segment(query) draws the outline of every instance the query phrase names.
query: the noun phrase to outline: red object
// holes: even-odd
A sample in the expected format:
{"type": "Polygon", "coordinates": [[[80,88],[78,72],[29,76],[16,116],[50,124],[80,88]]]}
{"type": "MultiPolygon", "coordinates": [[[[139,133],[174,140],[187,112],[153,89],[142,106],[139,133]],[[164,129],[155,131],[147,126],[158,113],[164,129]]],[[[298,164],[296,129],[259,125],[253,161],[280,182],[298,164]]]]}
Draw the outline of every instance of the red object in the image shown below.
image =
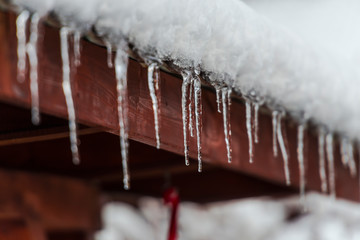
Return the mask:
{"type": "Polygon", "coordinates": [[[169,231],[168,238],[168,240],[176,240],[177,238],[177,218],[179,201],[179,197],[178,193],[176,189],[171,187],[166,190],[163,195],[163,200],[165,205],[170,205],[170,207],[172,207],[169,231]]]}

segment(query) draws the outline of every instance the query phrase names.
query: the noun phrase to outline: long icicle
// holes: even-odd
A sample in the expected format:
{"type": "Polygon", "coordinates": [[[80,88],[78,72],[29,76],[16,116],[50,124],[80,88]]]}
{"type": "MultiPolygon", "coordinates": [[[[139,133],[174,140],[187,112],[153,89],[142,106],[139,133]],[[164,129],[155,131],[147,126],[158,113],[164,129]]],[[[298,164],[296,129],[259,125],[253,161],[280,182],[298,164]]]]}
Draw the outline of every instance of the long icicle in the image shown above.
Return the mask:
{"type": "Polygon", "coordinates": [[[251,115],[252,117],[251,104],[250,100],[246,99],[245,106],[246,104],[246,126],[248,138],[248,143],[249,147],[248,151],[249,153],[249,163],[253,163],[253,148],[252,131],[252,120],[251,115]]]}
{"type": "Polygon", "coordinates": [[[321,128],[320,128],[318,136],[318,145],[319,163],[319,173],[321,181],[321,189],[324,193],[328,191],[327,180],[326,172],[325,159],[325,150],[324,152],[325,144],[325,130],[321,128]]]}
{"type": "Polygon", "coordinates": [[[105,43],[107,51],[107,62],[108,68],[113,68],[112,55],[112,45],[110,41],[106,40],[105,39],[105,43]]]}
{"type": "Polygon", "coordinates": [[[40,20],[38,13],[34,13],[31,18],[30,35],[28,44],[26,45],[26,49],[29,57],[30,69],[30,81],[31,103],[31,120],[34,125],[39,125],[40,121],[39,99],[38,80],[38,53],[37,51],[38,41],[39,20],[40,20]]]}
{"type": "Polygon", "coordinates": [[[62,27],[60,30],[61,49],[62,65],[62,69],[63,79],[62,86],[65,97],[67,107],[69,124],[70,138],[70,143],[72,154],[72,159],[74,164],[79,164],[80,162],[78,148],[77,129],[76,122],[76,118],[71,86],[70,73],[69,53],[68,42],[69,29],[66,27],[62,27]]]}
{"type": "Polygon", "coordinates": [[[75,31],[74,34],[74,43],[73,47],[74,55],[74,64],[76,67],[80,66],[81,62],[80,58],[81,58],[81,41],[81,32],[79,31],[75,31]]]}
{"type": "Polygon", "coordinates": [[[333,135],[330,133],[329,132],[326,136],[326,149],[328,165],[329,178],[329,182],[330,194],[333,199],[337,198],[336,197],[335,174],[334,158],[333,145],[333,135]]]}
{"type": "Polygon", "coordinates": [[[16,25],[17,45],[17,58],[18,56],[17,65],[17,80],[22,83],[25,79],[26,61],[26,25],[28,20],[30,16],[30,14],[27,10],[23,10],[18,16],[16,20],[16,25]]]}
{"type": "Polygon", "coordinates": [[[305,190],[306,184],[305,171],[304,152],[304,134],[305,126],[304,124],[300,124],[298,127],[297,132],[297,154],[299,170],[300,193],[300,201],[304,206],[305,202],[305,190]]]}
{"type": "Polygon", "coordinates": [[[277,122],[276,133],[279,145],[282,155],[284,164],[284,168],[286,183],[286,185],[290,185],[291,183],[290,179],[290,175],[288,163],[288,155],[284,140],[282,133],[281,121],[282,119],[282,114],[278,114],[277,117],[278,117],[277,122]]]}
{"type": "Polygon", "coordinates": [[[353,145],[351,141],[348,141],[347,148],[347,152],[349,153],[347,153],[349,157],[349,165],[350,173],[352,177],[355,177],[357,172],[356,165],[354,157],[354,154],[353,145]]]}
{"type": "Polygon", "coordinates": [[[157,149],[160,149],[160,143],[159,124],[159,119],[158,121],[159,115],[159,110],[156,85],[157,85],[158,80],[159,82],[157,71],[158,71],[158,67],[157,63],[151,63],[148,67],[148,84],[150,95],[152,101],[152,105],[154,117],[154,125],[155,131],[156,145],[157,149]],[[155,74],[155,79],[154,77],[155,74]]]}
{"type": "Polygon", "coordinates": [[[188,126],[191,138],[192,137],[194,137],[194,129],[193,125],[194,119],[193,120],[194,115],[193,113],[194,109],[193,104],[194,104],[193,99],[193,91],[195,91],[194,88],[194,77],[192,77],[190,78],[189,91],[189,102],[188,109],[189,113],[188,126]]]}
{"type": "Polygon", "coordinates": [[[273,147],[273,153],[276,158],[278,156],[277,139],[277,130],[278,120],[278,116],[279,112],[277,111],[273,111],[272,114],[272,127],[273,147]]]}
{"type": "Polygon", "coordinates": [[[201,92],[201,81],[198,75],[197,75],[193,78],[194,84],[193,83],[194,89],[193,88],[194,93],[194,106],[195,104],[194,110],[195,114],[196,132],[197,143],[198,157],[198,172],[202,172],[202,165],[201,146],[201,140],[202,112],[201,92]]]}
{"type": "Polygon", "coordinates": [[[130,189],[130,175],[128,167],[128,145],[129,147],[128,138],[128,117],[127,112],[128,108],[127,103],[127,77],[128,57],[126,51],[126,47],[127,47],[125,42],[121,42],[118,47],[116,52],[115,63],[116,82],[117,88],[117,95],[118,113],[119,125],[120,143],[122,160],[123,174],[123,181],[124,189],[126,190],[130,189]]]}
{"type": "Polygon", "coordinates": [[[187,131],[188,111],[187,107],[188,91],[189,86],[190,82],[190,75],[189,71],[185,71],[181,73],[182,75],[183,81],[181,90],[182,94],[181,102],[182,110],[183,133],[184,144],[184,148],[185,164],[187,166],[189,166],[189,156],[188,158],[189,152],[188,144],[187,131]]]}
{"type": "Polygon", "coordinates": [[[225,87],[221,89],[221,97],[222,107],[223,121],[224,135],[227,153],[228,163],[231,163],[232,159],[232,155],[231,138],[231,131],[230,112],[231,98],[229,97],[231,94],[231,88],[227,88],[225,87]]]}
{"type": "Polygon", "coordinates": [[[348,139],[345,137],[343,137],[340,142],[340,146],[341,158],[342,163],[344,167],[348,167],[349,166],[349,162],[348,147],[347,149],[348,143],[348,139]]]}
{"type": "Polygon", "coordinates": [[[217,109],[218,113],[221,113],[221,109],[220,107],[222,98],[221,97],[222,93],[221,93],[222,91],[220,87],[221,86],[215,85],[216,97],[217,109]]]}
{"type": "Polygon", "coordinates": [[[260,104],[257,102],[255,102],[253,103],[254,107],[254,142],[257,143],[259,142],[258,134],[259,126],[258,120],[259,116],[258,116],[260,104]]]}

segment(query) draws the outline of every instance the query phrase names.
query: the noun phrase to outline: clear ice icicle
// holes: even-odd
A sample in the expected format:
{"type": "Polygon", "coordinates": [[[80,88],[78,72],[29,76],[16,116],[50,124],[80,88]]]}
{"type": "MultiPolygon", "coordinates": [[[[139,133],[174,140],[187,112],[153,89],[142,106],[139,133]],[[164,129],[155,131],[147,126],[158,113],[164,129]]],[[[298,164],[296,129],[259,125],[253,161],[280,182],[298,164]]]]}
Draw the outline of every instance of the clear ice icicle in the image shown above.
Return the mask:
{"type": "Polygon", "coordinates": [[[259,128],[258,117],[259,110],[260,104],[257,102],[255,102],[253,103],[254,107],[254,142],[257,143],[259,142],[258,133],[259,128]]]}
{"type": "Polygon", "coordinates": [[[220,107],[222,98],[221,97],[222,93],[221,92],[221,88],[217,85],[215,85],[216,96],[217,110],[220,114],[221,113],[221,109],[220,107]]]}
{"type": "Polygon", "coordinates": [[[194,104],[193,100],[194,82],[194,77],[192,77],[190,78],[189,91],[189,106],[188,104],[189,118],[188,120],[190,136],[193,137],[194,137],[194,133],[193,120],[194,122],[193,116],[194,118],[193,109],[193,104],[194,104]]]}
{"type": "Polygon", "coordinates": [[[232,159],[232,155],[231,138],[231,131],[230,112],[231,98],[230,96],[232,91],[231,88],[226,88],[226,87],[221,89],[221,100],[222,104],[223,124],[225,140],[225,141],[227,153],[228,163],[231,163],[232,159]]]}
{"type": "Polygon", "coordinates": [[[182,94],[181,102],[182,110],[183,133],[184,145],[184,150],[185,162],[186,166],[189,166],[189,156],[188,158],[189,152],[188,146],[187,131],[188,111],[187,107],[188,91],[189,86],[190,82],[190,73],[189,71],[185,71],[181,73],[182,75],[183,81],[181,90],[182,94]]]}
{"type": "Polygon", "coordinates": [[[347,149],[348,143],[348,139],[344,137],[344,138],[341,139],[340,144],[341,159],[343,166],[347,167],[349,165],[349,161],[348,148],[347,149]]]}
{"type": "Polygon", "coordinates": [[[68,45],[68,41],[69,29],[63,26],[60,30],[61,51],[62,65],[62,73],[63,77],[62,86],[65,97],[67,107],[69,124],[70,138],[70,143],[72,155],[73,163],[78,165],[80,162],[78,150],[78,146],[77,131],[75,111],[73,99],[72,92],[70,77],[69,51],[68,45]]]}
{"type": "Polygon", "coordinates": [[[197,147],[198,155],[198,172],[202,172],[202,165],[201,146],[201,142],[202,114],[201,90],[201,82],[200,77],[196,75],[193,79],[194,83],[193,84],[194,90],[193,88],[194,94],[194,106],[196,130],[197,147]]]}
{"type": "Polygon", "coordinates": [[[350,173],[352,177],[355,177],[357,172],[356,165],[354,157],[354,153],[353,146],[351,142],[352,141],[348,141],[347,148],[347,152],[349,159],[349,165],[350,173]]]}
{"type": "Polygon", "coordinates": [[[30,81],[31,103],[31,120],[34,125],[38,125],[40,122],[39,100],[38,81],[38,54],[37,56],[38,37],[39,21],[40,19],[38,14],[34,13],[31,18],[30,33],[29,41],[26,46],[26,50],[29,57],[30,69],[30,81]]]}
{"type": "Polygon", "coordinates": [[[148,67],[148,84],[150,95],[152,101],[152,105],[154,116],[154,124],[156,141],[156,145],[157,149],[160,149],[160,144],[159,123],[159,110],[157,92],[158,80],[159,82],[158,75],[158,65],[155,63],[151,63],[148,67]]]}
{"type": "Polygon", "coordinates": [[[302,204],[305,204],[305,190],[306,184],[305,171],[304,152],[304,134],[305,126],[304,124],[300,124],[298,127],[297,132],[297,154],[299,170],[300,194],[300,200],[302,204]]]}
{"type": "Polygon", "coordinates": [[[74,64],[76,67],[80,65],[81,63],[80,59],[81,55],[81,47],[80,43],[81,37],[81,32],[79,31],[75,31],[74,34],[74,44],[73,48],[74,52],[74,64]]]}
{"type": "Polygon", "coordinates": [[[113,67],[112,58],[112,43],[111,45],[110,41],[105,40],[105,43],[107,51],[107,64],[109,68],[112,68],[113,67]]]}
{"type": "Polygon", "coordinates": [[[273,141],[272,139],[273,145],[273,153],[276,158],[278,154],[277,141],[277,132],[278,120],[278,116],[279,112],[277,111],[273,111],[272,114],[272,133],[273,141]]]}
{"type": "Polygon", "coordinates": [[[124,189],[126,190],[130,189],[130,176],[128,166],[128,127],[127,104],[127,77],[128,57],[126,51],[126,46],[127,46],[125,42],[121,42],[118,47],[116,53],[115,62],[115,66],[117,93],[118,114],[119,124],[120,143],[122,160],[123,172],[123,179],[124,189]]]}
{"type": "Polygon", "coordinates": [[[253,148],[252,131],[252,117],[251,119],[252,113],[251,108],[251,104],[250,100],[246,99],[245,106],[246,104],[246,126],[248,138],[249,149],[249,162],[252,163],[253,163],[253,148]]]}
{"type": "Polygon", "coordinates": [[[324,152],[325,144],[325,130],[321,129],[319,130],[318,141],[318,145],[319,163],[319,173],[321,181],[321,188],[322,192],[326,192],[328,191],[327,182],[326,172],[325,165],[325,150],[324,152]]]}
{"type": "Polygon", "coordinates": [[[30,14],[27,10],[23,10],[18,16],[16,20],[16,25],[17,45],[17,55],[18,59],[17,64],[17,80],[22,83],[25,79],[26,61],[26,25],[28,20],[30,16],[30,14]]]}
{"type": "Polygon", "coordinates": [[[282,131],[281,122],[282,118],[282,114],[277,114],[277,118],[276,123],[277,121],[276,133],[280,149],[282,154],[284,165],[284,169],[285,175],[286,185],[290,185],[291,183],[290,179],[290,175],[288,163],[288,155],[283,136],[282,131]]]}
{"type": "Polygon", "coordinates": [[[336,197],[335,175],[334,157],[333,146],[333,135],[330,133],[329,132],[326,136],[326,152],[328,164],[329,180],[329,184],[330,194],[333,199],[336,197]]]}

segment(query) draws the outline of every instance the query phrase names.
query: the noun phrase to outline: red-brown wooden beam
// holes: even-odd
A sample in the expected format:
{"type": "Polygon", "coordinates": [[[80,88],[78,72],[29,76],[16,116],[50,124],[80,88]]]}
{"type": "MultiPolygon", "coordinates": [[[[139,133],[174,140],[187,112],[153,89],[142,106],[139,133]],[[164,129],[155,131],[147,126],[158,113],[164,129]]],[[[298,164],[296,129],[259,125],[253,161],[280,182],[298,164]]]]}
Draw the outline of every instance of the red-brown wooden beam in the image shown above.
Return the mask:
{"type": "MultiPolygon", "coordinates": [[[[275,158],[272,152],[272,134],[271,119],[268,114],[260,113],[259,124],[260,129],[259,134],[260,143],[255,145],[254,156],[254,163],[250,164],[248,160],[248,141],[245,124],[245,108],[243,103],[239,101],[233,101],[231,112],[232,138],[233,148],[233,161],[231,165],[227,163],[223,129],[222,117],[217,111],[214,91],[204,88],[202,93],[203,113],[202,152],[204,161],[229,168],[265,179],[272,182],[285,183],[282,156],[275,158]]],[[[103,127],[111,132],[118,132],[118,126],[114,69],[107,68],[106,55],[106,49],[82,39],[81,64],[73,75],[73,89],[78,121],[89,126],[103,127]]],[[[40,104],[42,112],[65,118],[67,114],[64,97],[61,86],[62,76],[58,29],[45,25],[43,35],[43,43],[40,48],[39,71],[40,104]]],[[[29,82],[28,78],[24,83],[18,83],[16,79],[16,66],[17,61],[16,48],[15,22],[16,16],[12,13],[0,13],[0,100],[26,107],[30,107],[29,82]]],[[[146,69],[134,60],[129,60],[128,79],[130,139],[155,146],[153,114],[151,101],[146,81],[147,75],[146,69]]],[[[161,148],[179,154],[183,154],[183,144],[181,112],[181,79],[165,72],[161,72],[160,94],[161,100],[160,130],[161,138],[161,148]]],[[[336,188],[338,197],[359,201],[359,192],[358,175],[354,179],[350,176],[349,171],[341,166],[339,149],[336,145],[335,159],[336,171],[336,188]]],[[[320,190],[317,144],[316,136],[307,131],[305,138],[306,174],[307,188],[313,190],[320,190]]],[[[296,126],[286,119],[283,123],[287,137],[287,143],[290,155],[289,163],[292,186],[299,186],[299,180],[298,165],[296,155],[296,126]]],[[[190,141],[190,157],[197,157],[195,138],[190,141]]]]}

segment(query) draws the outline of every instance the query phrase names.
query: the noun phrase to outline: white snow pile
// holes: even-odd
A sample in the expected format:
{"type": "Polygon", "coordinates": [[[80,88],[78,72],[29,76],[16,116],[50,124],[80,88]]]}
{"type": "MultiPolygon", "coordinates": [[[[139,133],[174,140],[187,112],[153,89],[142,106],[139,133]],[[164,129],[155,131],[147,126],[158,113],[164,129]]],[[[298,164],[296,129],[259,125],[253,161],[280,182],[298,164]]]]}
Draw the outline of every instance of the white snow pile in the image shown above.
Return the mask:
{"type": "Polygon", "coordinates": [[[33,11],[38,11],[43,15],[49,10],[60,18],[63,24],[84,33],[93,25],[99,34],[116,45],[124,38],[138,50],[159,59],[173,62],[183,69],[200,69],[209,80],[232,87],[246,96],[251,93],[266,101],[269,106],[277,110],[283,109],[296,116],[306,120],[310,119],[315,122],[352,139],[357,139],[360,134],[360,93],[360,74],[357,66],[360,58],[359,31],[357,24],[359,20],[360,2],[355,0],[343,1],[339,0],[323,1],[279,0],[275,1],[253,0],[246,1],[262,14],[258,13],[239,0],[218,1],[214,0],[187,0],[177,1],[155,0],[79,0],[75,1],[63,0],[12,0],[16,4],[33,11]],[[275,24],[262,15],[273,17],[275,24]]]}
{"type": "MultiPolygon", "coordinates": [[[[360,238],[360,209],[358,205],[345,201],[333,201],[329,198],[318,194],[312,193],[307,196],[307,212],[291,219],[290,215],[302,208],[298,204],[298,197],[293,197],[281,200],[274,200],[263,198],[209,204],[204,206],[192,203],[181,203],[179,212],[178,235],[180,240],[216,239],[233,240],[231,239],[256,240],[308,240],[312,239],[323,240],[334,240],[343,239],[354,240],[360,238]]],[[[164,207],[161,201],[153,198],[144,198],[139,201],[139,208],[135,208],[124,203],[108,203],[103,210],[103,229],[96,234],[95,240],[115,240],[130,239],[139,240],[143,239],[166,240],[170,216],[168,209],[164,207]]]]}

